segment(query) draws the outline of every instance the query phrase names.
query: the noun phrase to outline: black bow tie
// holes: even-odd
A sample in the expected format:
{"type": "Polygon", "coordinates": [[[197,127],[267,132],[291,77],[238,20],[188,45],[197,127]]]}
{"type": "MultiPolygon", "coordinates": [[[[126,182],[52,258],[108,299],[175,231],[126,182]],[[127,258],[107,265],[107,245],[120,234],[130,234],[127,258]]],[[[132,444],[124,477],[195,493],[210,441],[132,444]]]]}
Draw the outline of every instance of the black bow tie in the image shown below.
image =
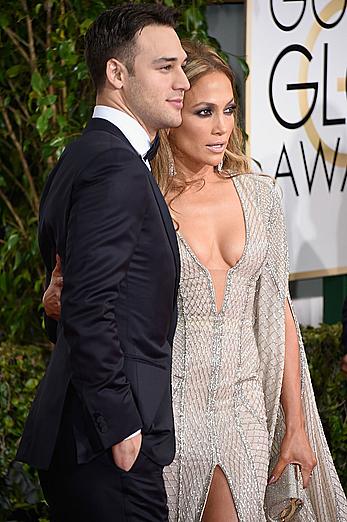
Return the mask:
{"type": "Polygon", "coordinates": [[[154,158],[156,154],[160,143],[159,134],[160,133],[157,133],[149,149],[145,155],[143,157],[144,161],[150,161],[154,158]]]}

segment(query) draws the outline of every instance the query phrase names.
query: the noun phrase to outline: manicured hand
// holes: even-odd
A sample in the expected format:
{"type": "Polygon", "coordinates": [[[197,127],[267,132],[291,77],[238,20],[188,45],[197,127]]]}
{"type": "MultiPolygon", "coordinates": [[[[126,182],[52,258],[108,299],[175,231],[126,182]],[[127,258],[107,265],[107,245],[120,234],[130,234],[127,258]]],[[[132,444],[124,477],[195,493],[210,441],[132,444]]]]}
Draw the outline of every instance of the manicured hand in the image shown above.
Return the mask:
{"type": "Polygon", "coordinates": [[[314,468],[317,464],[315,456],[312,450],[306,433],[304,428],[299,428],[293,431],[287,431],[282,441],[279,459],[272,473],[269,484],[276,482],[282,474],[286,466],[290,463],[300,464],[303,481],[303,487],[307,488],[314,468]]]}
{"type": "Polygon", "coordinates": [[[115,464],[120,468],[125,471],[129,471],[131,469],[137,458],[141,447],[142,439],[142,434],[140,433],[130,439],[125,440],[117,444],[112,446],[112,453],[115,464]]]}
{"type": "Polygon", "coordinates": [[[61,264],[61,260],[58,254],[56,256],[56,264],[52,274],[50,283],[43,296],[42,300],[46,315],[58,321],[61,315],[61,293],[63,286],[63,280],[61,264]]]}

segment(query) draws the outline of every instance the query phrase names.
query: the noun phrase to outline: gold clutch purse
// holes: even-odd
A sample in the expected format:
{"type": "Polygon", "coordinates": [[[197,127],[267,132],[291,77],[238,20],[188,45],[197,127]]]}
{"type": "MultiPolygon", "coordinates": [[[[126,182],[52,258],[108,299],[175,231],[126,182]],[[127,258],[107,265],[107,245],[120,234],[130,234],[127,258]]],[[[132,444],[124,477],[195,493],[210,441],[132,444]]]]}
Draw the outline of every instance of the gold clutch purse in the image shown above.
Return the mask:
{"type": "Polygon", "coordinates": [[[299,464],[289,464],[286,467],[281,476],[276,483],[266,486],[265,503],[267,515],[270,521],[274,521],[285,522],[290,520],[294,520],[295,516],[302,507],[304,500],[304,492],[301,472],[299,464]]]}

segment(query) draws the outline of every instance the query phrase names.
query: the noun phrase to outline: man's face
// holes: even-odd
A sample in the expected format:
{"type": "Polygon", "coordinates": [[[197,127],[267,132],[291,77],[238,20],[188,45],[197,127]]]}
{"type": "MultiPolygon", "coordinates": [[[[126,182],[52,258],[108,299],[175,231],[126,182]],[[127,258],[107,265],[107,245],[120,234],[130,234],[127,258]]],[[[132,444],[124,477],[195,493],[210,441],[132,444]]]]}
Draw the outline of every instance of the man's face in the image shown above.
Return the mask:
{"type": "Polygon", "coordinates": [[[144,28],[137,37],[133,74],[127,75],[123,85],[123,96],[127,107],[152,137],[160,129],[180,126],[182,121],[181,114],[184,93],[189,87],[189,83],[183,71],[182,66],[186,59],[186,54],[183,49],[176,33],[171,27],[151,25],[144,28]]]}

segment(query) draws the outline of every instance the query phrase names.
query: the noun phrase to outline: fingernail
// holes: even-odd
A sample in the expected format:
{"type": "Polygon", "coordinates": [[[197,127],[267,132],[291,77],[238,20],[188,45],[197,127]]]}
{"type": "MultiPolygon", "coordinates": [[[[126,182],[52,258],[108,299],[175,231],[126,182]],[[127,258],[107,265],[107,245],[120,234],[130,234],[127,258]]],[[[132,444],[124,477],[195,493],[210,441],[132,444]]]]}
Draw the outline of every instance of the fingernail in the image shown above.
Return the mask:
{"type": "Polygon", "coordinates": [[[268,486],[269,485],[273,484],[276,480],[276,477],[273,475],[272,475],[269,480],[268,482],[268,486]]]}

